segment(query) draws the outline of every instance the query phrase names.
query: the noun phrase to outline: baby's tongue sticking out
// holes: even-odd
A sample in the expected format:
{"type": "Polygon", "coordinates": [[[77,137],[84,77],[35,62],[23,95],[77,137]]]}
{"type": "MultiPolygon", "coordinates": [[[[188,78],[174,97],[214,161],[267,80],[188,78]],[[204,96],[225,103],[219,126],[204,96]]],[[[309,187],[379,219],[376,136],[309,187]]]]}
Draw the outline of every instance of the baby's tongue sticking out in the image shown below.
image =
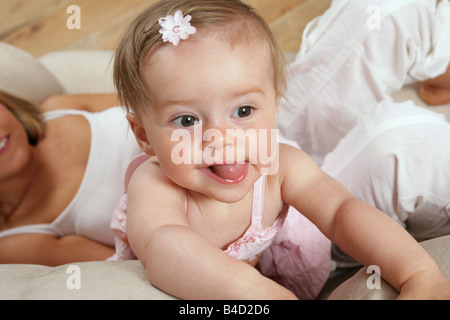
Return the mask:
{"type": "Polygon", "coordinates": [[[210,167],[209,167],[213,173],[222,178],[228,180],[236,180],[242,177],[247,169],[248,164],[244,163],[246,164],[230,164],[214,165],[210,167]]]}

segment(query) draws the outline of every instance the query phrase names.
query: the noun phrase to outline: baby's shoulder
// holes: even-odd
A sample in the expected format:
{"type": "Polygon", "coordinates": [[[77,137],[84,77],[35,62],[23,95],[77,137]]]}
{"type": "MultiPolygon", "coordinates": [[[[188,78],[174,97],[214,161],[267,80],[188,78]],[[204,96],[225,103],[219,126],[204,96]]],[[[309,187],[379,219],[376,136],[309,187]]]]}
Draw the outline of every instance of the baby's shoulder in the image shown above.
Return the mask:
{"type": "Polygon", "coordinates": [[[281,189],[286,176],[290,174],[290,170],[294,167],[303,167],[306,162],[311,158],[299,148],[290,144],[283,143],[279,143],[278,149],[278,153],[276,159],[272,159],[271,166],[262,174],[266,175],[267,187],[269,191],[269,194],[277,194],[281,189]]]}
{"type": "Polygon", "coordinates": [[[315,174],[320,171],[320,169],[316,162],[306,153],[299,148],[288,144],[280,143],[279,148],[279,163],[278,176],[280,180],[280,184],[283,185],[287,178],[290,180],[294,179],[295,180],[300,181],[315,174]]]}
{"type": "Polygon", "coordinates": [[[279,143],[279,164],[280,168],[285,168],[291,165],[296,164],[294,165],[305,164],[314,162],[312,158],[298,147],[289,144],[283,143],[279,143]]]}
{"type": "Polygon", "coordinates": [[[130,184],[137,184],[142,187],[143,186],[151,186],[150,190],[157,190],[162,187],[169,189],[179,189],[179,187],[170,180],[163,171],[156,157],[152,156],[145,159],[140,163],[136,167],[132,173],[130,177],[130,184]]]}
{"type": "Polygon", "coordinates": [[[147,205],[154,208],[161,207],[173,207],[185,205],[184,204],[185,191],[169,179],[167,177],[161,169],[158,162],[151,158],[149,158],[140,164],[135,170],[131,176],[126,191],[128,196],[128,200],[132,199],[135,203],[147,205]]]}

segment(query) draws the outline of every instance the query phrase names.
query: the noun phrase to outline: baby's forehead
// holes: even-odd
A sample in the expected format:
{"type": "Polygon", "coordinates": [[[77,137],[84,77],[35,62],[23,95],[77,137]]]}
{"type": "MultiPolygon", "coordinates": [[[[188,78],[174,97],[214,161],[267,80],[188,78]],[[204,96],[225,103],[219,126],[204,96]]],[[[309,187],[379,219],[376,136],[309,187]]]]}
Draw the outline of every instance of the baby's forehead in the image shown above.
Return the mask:
{"type": "MultiPolygon", "coordinates": [[[[200,29],[196,34],[191,36],[186,40],[182,40],[178,46],[167,43],[161,44],[150,51],[145,60],[144,67],[144,77],[154,77],[161,74],[161,70],[166,68],[168,65],[175,64],[181,68],[190,64],[196,62],[199,68],[206,68],[211,67],[205,62],[214,60],[216,64],[222,64],[227,62],[231,57],[236,58],[241,60],[243,65],[254,65],[258,62],[258,68],[267,70],[266,75],[272,78],[274,68],[275,68],[271,54],[269,45],[262,39],[253,38],[251,42],[244,39],[239,39],[231,36],[223,30],[200,29]],[[222,55],[223,51],[229,53],[229,55],[222,55]]],[[[172,74],[176,72],[176,70],[172,70],[172,74]]],[[[195,76],[195,74],[190,74],[189,76],[195,76]]]]}
{"type": "Polygon", "coordinates": [[[159,108],[169,105],[196,105],[192,101],[200,102],[203,98],[208,99],[212,97],[226,100],[233,97],[243,96],[242,91],[257,88],[270,95],[275,88],[271,66],[270,54],[260,45],[252,45],[242,42],[234,46],[217,35],[210,35],[209,39],[203,37],[196,39],[189,39],[176,47],[171,45],[164,45],[150,57],[144,74],[146,91],[152,106],[159,108]],[[172,101],[182,101],[177,103],[172,101]]]}
{"type": "MultiPolygon", "coordinates": [[[[263,76],[272,77],[272,65],[273,61],[269,51],[262,41],[254,42],[250,43],[246,42],[233,43],[224,38],[219,34],[206,34],[199,37],[186,40],[175,47],[169,44],[165,44],[161,46],[150,55],[145,63],[145,77],[149,77],[153,79],[156,76],[166,75],[169,71],[169,75],[176,78],[184,72],[191,72],[183,75],[187,77],[194,77],[197,75],[208,73],[208,69],[214,69],[218,66],[236,63],[243,69],[254,68],[266,70],[263,76]]],[[[226,73],[236,71],[245,71],[233,69],[227,70],[221,69],[226,73]]]]}
{"type": "Polygon", "coordinates": [[[267,39],[262,34],[250,33],[248,30],[240,33],[235,30],[227,30],[227,28],[198,28],[196,33],[192,35],[186,40],[181,40],[180,44],[176,46],[169,43],[160,43],[147,53],[146,61],[149,61],[154,53],[161,49],[170,48],[176,50],[180,47],[193,46],[191,47],[200,46],[213,46],[219,44],[227,44],[233,49],[237,48],[244,50],[270,53],[270,45],[267,39]]]}

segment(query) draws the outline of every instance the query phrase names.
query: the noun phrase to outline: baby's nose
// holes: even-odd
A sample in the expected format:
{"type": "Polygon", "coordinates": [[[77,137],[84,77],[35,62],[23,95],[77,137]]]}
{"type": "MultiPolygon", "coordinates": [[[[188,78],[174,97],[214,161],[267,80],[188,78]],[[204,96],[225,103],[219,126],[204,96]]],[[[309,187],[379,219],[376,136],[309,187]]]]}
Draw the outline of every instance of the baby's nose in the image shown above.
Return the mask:
{"type": "Polygon", "coordinates": [[[208,158],[212,158],[211,162],[212,161],[216,163],[233,163],[237,161],[235,154],[235,137],[231,130],[221,130],[214,128],[205,131],[203,137],[203,151],[207,159],[208,158]]]}

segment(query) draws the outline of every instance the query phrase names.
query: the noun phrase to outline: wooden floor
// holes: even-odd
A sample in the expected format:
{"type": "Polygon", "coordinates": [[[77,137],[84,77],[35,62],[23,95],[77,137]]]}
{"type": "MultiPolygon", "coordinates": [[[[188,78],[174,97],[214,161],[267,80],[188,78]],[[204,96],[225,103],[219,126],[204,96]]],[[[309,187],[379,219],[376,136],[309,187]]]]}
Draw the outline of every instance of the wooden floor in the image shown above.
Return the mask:
{"type": "MultiPolygon", "coordinates": [[[[14,45],[27,51],[37,57],[41,56],[50,51],[72,49],[114,49],[118,40],[131,20],[156,0],[1,0],[0,9],[0,41],[14,45]],[[73,12],[67,10],[70,5],[77,5],[80,9],[80,29],[68,29],[67,24],[73,12]]],[[[247,0],[269,24],[285,51],[297,52],[300,44],[302,32],[306,24],[315,17],[321,14],[329,7],[331,0],[247,0]]]]}

